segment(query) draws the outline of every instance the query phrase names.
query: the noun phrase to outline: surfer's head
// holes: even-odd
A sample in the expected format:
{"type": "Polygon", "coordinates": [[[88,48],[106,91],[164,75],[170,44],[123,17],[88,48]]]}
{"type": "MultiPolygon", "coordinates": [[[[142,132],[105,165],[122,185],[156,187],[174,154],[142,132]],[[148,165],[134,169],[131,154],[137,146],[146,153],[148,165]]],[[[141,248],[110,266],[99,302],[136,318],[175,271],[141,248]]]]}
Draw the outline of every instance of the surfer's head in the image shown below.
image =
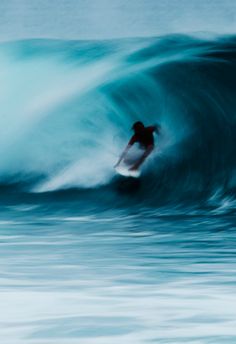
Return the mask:
{"type": "Polygon", "coordinates": [[[132,127],[132,128],[135,132],[139,132],[143,130],[145,128],[144,124],[140,121],[138,121],[134,123],[132,127]]]}

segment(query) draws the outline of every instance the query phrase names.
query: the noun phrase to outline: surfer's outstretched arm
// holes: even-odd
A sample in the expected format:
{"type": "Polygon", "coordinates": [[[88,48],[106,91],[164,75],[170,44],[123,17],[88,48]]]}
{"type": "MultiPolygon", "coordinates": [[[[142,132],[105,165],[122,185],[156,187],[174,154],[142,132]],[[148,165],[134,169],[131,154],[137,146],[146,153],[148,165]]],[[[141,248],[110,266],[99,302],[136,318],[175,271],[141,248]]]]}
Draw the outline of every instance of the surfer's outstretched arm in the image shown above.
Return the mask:
{"type": "Polygon", "coordinates": [[[155,132],[158,134],[161,134],[161,126],[159,124],[155,124],[153,127],[155,132]]]}
{"type": "Polygon", "coordinates": [[[146,149],[144,153],[141,157],[129,170],[133,171],[138,169],[141,165],[146,159],[150,154],[154,148],[154,146],[153,145],[149,145],[146,149]]]}
{"type": "Polygon", "coordinates": [[[118,161],[115,165],[114,167],[117,167],[124,158],[131,147],[133,145],[129,144],[128,144],[121,155],[118,161]]]}

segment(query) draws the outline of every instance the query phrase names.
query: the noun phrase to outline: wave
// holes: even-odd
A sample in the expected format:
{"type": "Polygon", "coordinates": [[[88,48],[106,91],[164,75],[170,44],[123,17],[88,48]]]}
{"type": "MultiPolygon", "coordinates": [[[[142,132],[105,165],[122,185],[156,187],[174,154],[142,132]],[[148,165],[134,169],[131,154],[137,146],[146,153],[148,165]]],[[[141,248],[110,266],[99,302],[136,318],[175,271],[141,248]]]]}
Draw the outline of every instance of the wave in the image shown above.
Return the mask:
{"type": "Polygon", "coordinates": [[[113,166],[131,134],[130,128],[134,121],[141,120],[147,125],[159,122],[162,128],[160,137],[156,138],[156,150],[146,163],[143,169],[140,188],[134,187],[142,201],[155,204],[163,200],[176,202],[181,199],[209,198],[217,192],[223,195],[234,195],[236,183],[236,111],[235,83],[236,77],[236,37],[228,36],[207,39],[178,35],[170,35],[165,37],[140,39],[127,39],[111,41],[69,41],[33,40],[4,43],[0,45],[0,77],[1,81],[0,104],[0,185],[16,184],[30,192],[56,192],[67,189],[74,189],[96,191],[110,192],[132,188],[132,184],[120,180],[115,174],[113,166]]]}

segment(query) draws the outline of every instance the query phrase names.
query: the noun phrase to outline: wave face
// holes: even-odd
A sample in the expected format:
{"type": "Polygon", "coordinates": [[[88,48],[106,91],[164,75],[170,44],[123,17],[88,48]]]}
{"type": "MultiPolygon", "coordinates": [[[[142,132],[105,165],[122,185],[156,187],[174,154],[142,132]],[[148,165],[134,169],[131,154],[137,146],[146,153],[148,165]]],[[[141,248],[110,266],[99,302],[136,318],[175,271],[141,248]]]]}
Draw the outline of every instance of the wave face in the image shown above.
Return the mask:
{"type": "Polygon", "coordinates": [[[0,77],[1,81],[0,104],[0,181],[1,185],[15,183],[24,186],[29,183],[28,192],[44,192],[68,189],[99,190],[105,192],[115,190],[117,182],[113,166],[131,134],[130,128],[134,121],[141,120],[147,125],[159,122],[162,128],[161,136],[156,139],[157,149],[144,166],[138,197],[145,202],[155,204],[161,200],[174,201],[213,197],[217,193],[234,195],[236,160],[236,37],[221,37],[209,40],[183,36],[168,36],[160,38],[86,42],[39,40],[13,42],[0,44],[0,77]]]}

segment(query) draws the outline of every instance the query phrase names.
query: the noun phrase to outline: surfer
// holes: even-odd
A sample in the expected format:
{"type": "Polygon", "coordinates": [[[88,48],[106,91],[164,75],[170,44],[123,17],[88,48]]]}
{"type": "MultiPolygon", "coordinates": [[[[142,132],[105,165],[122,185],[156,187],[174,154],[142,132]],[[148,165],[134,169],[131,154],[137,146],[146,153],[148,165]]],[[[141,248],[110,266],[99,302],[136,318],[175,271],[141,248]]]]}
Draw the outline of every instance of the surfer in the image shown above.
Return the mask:
{"type": "Polygon", "coordinates": [[[142,150],[143,148],[144,152],[140,159],[128,170],[132,171],[136,171],[143,163],[149,155],[150,155],[154,148],[154,138],[153,133],[155,132],[159,133],[160,131],[160,127],[159,125],[155,125],[146,127],[144,125],[141,121],[138,121],[133,124],[132,128],[134,132],[134,134],[131,138],[122,154],[121,155],[115,167],[117,167],[127,154],[129,150],[134,143],[139,143],[142,150]]]}

